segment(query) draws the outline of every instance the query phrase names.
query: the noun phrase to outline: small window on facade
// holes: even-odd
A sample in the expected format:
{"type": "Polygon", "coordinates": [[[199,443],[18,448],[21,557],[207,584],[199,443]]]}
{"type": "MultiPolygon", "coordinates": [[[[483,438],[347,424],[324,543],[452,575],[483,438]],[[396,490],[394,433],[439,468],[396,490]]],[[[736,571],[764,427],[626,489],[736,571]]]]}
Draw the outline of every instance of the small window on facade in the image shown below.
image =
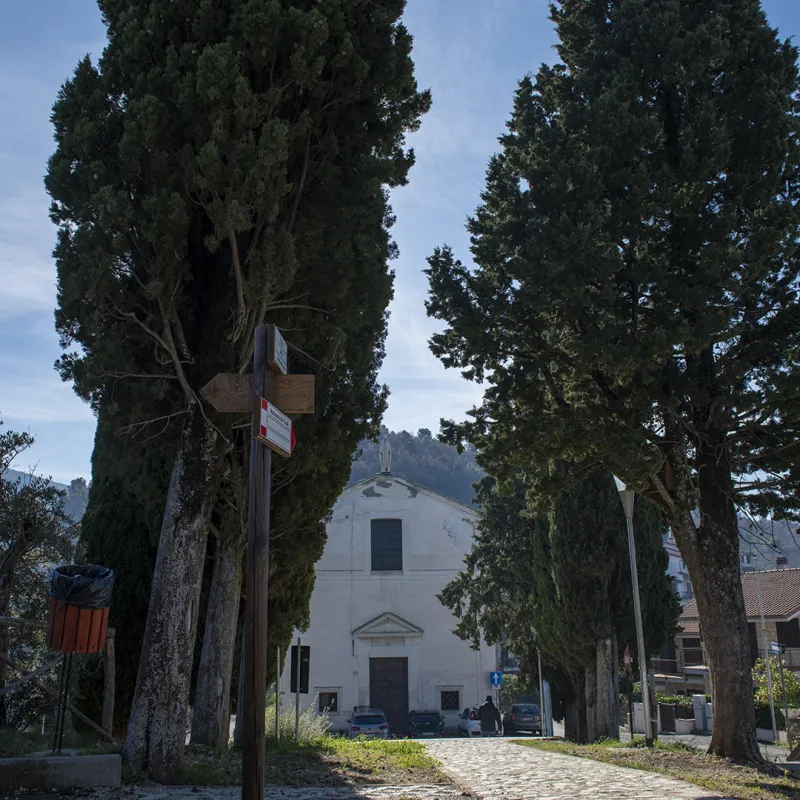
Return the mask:
{"type": "Polygon", "coordinates": [[[682,643],[683,656],[684,666],[690,666],[701,665],[703,662],[703,655],[701,642],[700,638],[692,638],[684,637],[682,643]]]}
{"type": "Polygon", "coordinates": [[[403,567],[402,550],[402,521],[398,519],[372,519],[371,524],[371,571],[402,571],[403,567]]]}
{"type": "Polygon", "coordinates": [[[320,692],[318,696],[318,709],[320,713],[338,713],[338,692],[320,692]]]}
{"type": "Polygon", "coordinates": [[[788,558],[784,556],[780,556],[776,558],[776,566],[779,567],[787,566],[788,564],[788,558]]]}
{"type": "Polygon", "coordinates": [[[460,694],[459,690],[444,690],[440,692],[440,705],[441,711],[458,711],[460,707],[460,694]]]}

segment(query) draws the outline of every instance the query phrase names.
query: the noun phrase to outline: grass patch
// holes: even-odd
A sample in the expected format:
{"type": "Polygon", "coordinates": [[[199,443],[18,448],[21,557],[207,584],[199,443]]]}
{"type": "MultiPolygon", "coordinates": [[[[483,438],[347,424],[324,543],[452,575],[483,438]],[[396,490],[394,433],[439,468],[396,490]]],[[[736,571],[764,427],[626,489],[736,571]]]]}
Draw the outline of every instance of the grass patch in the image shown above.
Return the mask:
{"type": "MultiPolygon", "coordinates": [[[[43,736],[39,733],[19,731],[14,729],[0,728],[0,758],[20,757],[33,753],[48,753],[52,752],[53,738],[52,732],[43,736]]],[[[92,755],[112,753],[120,753],[122,749],[121,743],[113,743],[98,739],[94,735],[65,732],[63,739],[62,750],[77,751],[77,755],[92,755]]]]}
{"type": "Polygon", "coordinates": [[[703,787],[721,797],[743,800],[800,800],[800,781],[787,770],[771,764],[765,771],[735,764],[727,760],[707,755],[683,743],[657,741],[655,748],[646,748],[642,739],[626,743],[610,740],[588,745],[577,745],[566,742],[538,741],[516,741],[522,746],[591,759],[620,766],[658,773],[703,787]]]}
{"type": "MultiPolygon", "coordinates": [[[[313,741],[297,745],[291,740],[268,739],[265,750],[265,779],[268,786],[343,786],[377,784],[407,785],[412,784],[450,784],[449,779],[440,771],[438,763],[430,757],[422,743],[402,740],[366,741],[324,735],[313,741]]],[[[241,783],[241,755],[235,752],[215,753],[212,749],[190,746],[187,750],[186,765],[180,779],[180,783],[195,785],[231,785],[241,783]]]]}

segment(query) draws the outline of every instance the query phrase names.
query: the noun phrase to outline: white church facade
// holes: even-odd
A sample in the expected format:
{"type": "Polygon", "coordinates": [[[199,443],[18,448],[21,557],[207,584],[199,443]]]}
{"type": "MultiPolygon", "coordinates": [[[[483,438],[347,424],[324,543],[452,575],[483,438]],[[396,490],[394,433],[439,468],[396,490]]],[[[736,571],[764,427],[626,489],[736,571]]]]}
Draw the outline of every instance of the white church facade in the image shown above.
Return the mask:
{"type": "MultiPolygon", "coordinates": [[[[348,487],[338,499],[327,527],[327,545],[316,569],[316,582],[310,605],[310,627],[302,636],[302,645],[310,646],[309,693],[301,696],[301,708],[313,703],[318,710],[329,709],[332,730],[343,729],[354,705],[382,707],[394,734],[404,734],[409,710],[441,710],[451,730],[456,730],[459,712],[481,701],[490,690],[490,672],[495,669],[495,648],[483,641],[478,652],[452,633],[458,621],[436,596],[459,573],[472,546],[478,516],[475,510],[385,471],[348,487]]],[[[290,689],[290,659],[286,657],[280,687],[288,700],[290,689]]],[[[388,454],[382,452],[384,469],[389,468],[388,454]]]]}

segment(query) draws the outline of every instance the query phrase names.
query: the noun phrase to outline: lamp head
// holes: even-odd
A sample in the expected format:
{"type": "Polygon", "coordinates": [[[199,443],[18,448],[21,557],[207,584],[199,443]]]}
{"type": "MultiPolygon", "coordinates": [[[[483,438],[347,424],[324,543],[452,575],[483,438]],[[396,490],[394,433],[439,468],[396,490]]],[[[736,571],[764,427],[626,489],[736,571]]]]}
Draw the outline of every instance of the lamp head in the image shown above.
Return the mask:
{"type": "Polygon", "coordinates": [[[631,520],[633,516],[634,500],[634,490],[630,488],[620,479],[614,474],[614,479],[624,510],[627,519],[631,520]]]}

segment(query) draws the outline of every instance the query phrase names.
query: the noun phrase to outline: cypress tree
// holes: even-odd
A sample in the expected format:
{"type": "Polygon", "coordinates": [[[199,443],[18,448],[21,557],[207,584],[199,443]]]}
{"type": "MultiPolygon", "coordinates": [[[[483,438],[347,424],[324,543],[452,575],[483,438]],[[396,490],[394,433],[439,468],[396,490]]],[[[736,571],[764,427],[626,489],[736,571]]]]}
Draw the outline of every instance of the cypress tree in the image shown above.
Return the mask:
{"type": "MultiPolygon", "coordinates": [[[[618,653],[629,643],[635,653],[635,635],[625,517],[610,475],[603,472],[560,469],[562,490],[556,498],[545,498],[518,479],[505,487],[510,494],[499,493],[494,478],[485,478],[478,494],[483,510],[479,534],[462,572],[442,591],[440,599],[459,619],[455,634],[471,642],[508,640],[526,676],[536,673],[537,648],[541,651],[550,674],[565,696],[567,737],[577,741],[618,736],[617,687],[618,653]]],[[[634,512],[639,564],[645,637],[648,655],[655,655],[675,631],[679,605],[668,575],[662,540],[665,525],[660,510],[643,503],[634,512]]]]}
{"type": "Polygon", "coordinates": [[[487,464],[511,462],[546,489],[548,465],[558,459],[606,465],[664,511],[693,580],[711,672],[715,715],[710,753],[743,761],[761,762],[756,741],[745,615],[739,573],[736,503],[780,515],[796,509],[799,411],[796,392],[800,313],[797,291],[800,231],[797,50],[769,27],[758,0],[565,0],[552,5],[560,62],[520,81],[501,153],[490,162],[482,204],[469,224],[476,271],[465,269],[445,247],[430,258],[431,313],[449,326],[431,345],[444,362],[490,384],[472,422],[450,432],[480,448],[487,464]]]}
{"type": "MultiPolygon", "coordinates": [[[[138,427],[151,435],[175,420],[177,444],[161,524],[152,591],[125,751],[129,763],[156,779],[170,780],[182,766],[189,686],[207,534],[226,451],[233,445],[232,420],[207,407],[198,392],[216,373],[246,370],[251,359],[253,326],[269,317],[288,333],[294,371],[318,374],[318,416],[297,422],[299,447],[277,482],[280,487],[301,473],[304,480],[332,479],[321,501],[342,488],[355,442],[370,431],[386,399],[377,381],[393,279],[386,262],[396,251],[387,233],[392,221],[386,189],[404,183],[414,155],[403,147],[405,132],[415,129],[430,100],[414,81],[410,36],[400,22],[403,0],[376,5],[368,0],[331,0],[312,6],[291,0],[250,0],[224,5],[198,0],[99,0],[110,41],[96,66],[86,57],[62,89],[53,111],[57,148],[50,161],[46,181],[59,234],[55,253],[59,277],[57,325],[66,349],[77,342],[83,349],[65,354],[60,368],[81,395],[99,405],[106,401],[110,379],[175,383],[180,405],[138,427]],[[354,444],[312,464],[312,439],[323,448],[354,444]]],[[[317,551],[300,537],[299,550],[317,551]]]]}

